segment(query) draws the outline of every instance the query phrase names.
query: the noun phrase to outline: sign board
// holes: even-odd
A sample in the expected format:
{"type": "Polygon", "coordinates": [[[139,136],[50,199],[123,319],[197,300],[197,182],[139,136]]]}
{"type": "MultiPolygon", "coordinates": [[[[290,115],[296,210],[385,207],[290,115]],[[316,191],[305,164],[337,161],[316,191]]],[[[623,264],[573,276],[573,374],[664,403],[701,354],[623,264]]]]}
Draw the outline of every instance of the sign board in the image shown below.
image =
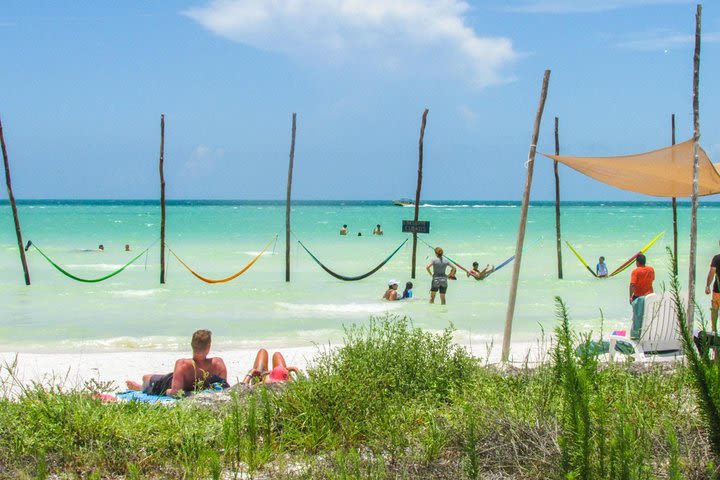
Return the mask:
{"type": "Polygon", "coordinates": [[[415,222],[412,220],[402,220],[402,232],[409,233],[417,233],[430,234],[430,221],[419,221],[415,222]]]}

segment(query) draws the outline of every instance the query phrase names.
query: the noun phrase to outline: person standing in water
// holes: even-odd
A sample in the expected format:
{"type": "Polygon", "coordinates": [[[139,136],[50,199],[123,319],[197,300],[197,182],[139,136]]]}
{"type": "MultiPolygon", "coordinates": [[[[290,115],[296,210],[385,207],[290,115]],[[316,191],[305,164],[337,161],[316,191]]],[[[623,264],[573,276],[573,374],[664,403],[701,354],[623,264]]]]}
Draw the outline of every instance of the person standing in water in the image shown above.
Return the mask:
{"type": "Polygon", "coordinates": [[[451,277],[455,276],[456,269],[443,255],[443,250],[440,246],[434,249],[436,256],[426,267],[428,274],[432,275],[432,279],[430,293],[430,303],[433,304],[435,299],[436,293],[439,292],[442,306],[446,304],[446,300],[445,296],[447,289],[448,276],[446,272],[447,267],[451,267],[450,276],[451,277]]]}

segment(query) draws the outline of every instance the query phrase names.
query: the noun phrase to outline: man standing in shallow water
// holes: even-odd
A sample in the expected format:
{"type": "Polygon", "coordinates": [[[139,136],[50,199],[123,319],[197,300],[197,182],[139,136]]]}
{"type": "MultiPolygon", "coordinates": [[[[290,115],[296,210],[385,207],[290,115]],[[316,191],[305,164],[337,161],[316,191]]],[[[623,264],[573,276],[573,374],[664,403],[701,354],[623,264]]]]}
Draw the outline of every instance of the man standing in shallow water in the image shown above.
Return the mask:
{"type": "Polygon", "coordinates": [[[631,304],[639,297],[645,296],[653,292],[653,282],[655,277],[654,268],[646,265],[646,258],[644,254],[638,254],[636,258],[636,268],[632,271],[629,289],[629,299],[631,304]]]}
{"type": "Polygon", "coordinates": [[[433,304],[435,299],[436,294],[439,290],[440,294],[441,305],[445,305],[446,303],[445,295],[447,290],[448,275],[446,273],[446,268],[451,267],[450,277],[454,277],[456,273],[456,269],[443,255],[443,249],[440,247],[436,247],[435,252],[436,256],[426,267],[427,272],[432,276],[432,280],[430,292],[430,303],[433,304]]]}
{"type": "Polygon", "coordinates": [[[718,270],[720,270],[720,253],[712,258],[709,271],[707,276],[705,292],[707,295],[711,294],[711,284],[712,286],[711,311],[711,328],[713,333],[717,333],[717,328],[718,310],[720,306],[720,282],[718,278],[718,270]]]}
{"type": "Polygon", "coordinates": [[[140,391],[152,395],[164,395],[173,396],[180,392],[192,392],[197,388],[202,389],[207,388],[214,383],[219,383],[225,387],[229,387],[227,380],[227,369],[221,357],[207,358],[211,345],[211,332],[207,330],[198,330],[193,334],[191,344],[193,355],[191,359],[178,359],[175,364],[174,371],[168,374],[149,374],[143,375],[143,381],[141,385],[133,381],[126,381],[127,389],[140,391]]]}

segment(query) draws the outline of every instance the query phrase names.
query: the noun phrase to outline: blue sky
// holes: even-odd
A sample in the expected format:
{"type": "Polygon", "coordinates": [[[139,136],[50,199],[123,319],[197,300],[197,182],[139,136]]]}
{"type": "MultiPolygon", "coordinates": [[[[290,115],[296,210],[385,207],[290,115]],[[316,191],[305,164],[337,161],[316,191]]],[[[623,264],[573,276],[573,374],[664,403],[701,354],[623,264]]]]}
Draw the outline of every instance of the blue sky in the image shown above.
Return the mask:
{"type": "MultiPolygon", "coordinates": [[[[300,199],[389,199],[414,195],[420,118],[424,107],[430,108],[425,139],[424,199],[520,199],[525,173],[524,167],[544,69],[553,70],[538,150],[553,151],[553,116],[560,117],[561,153],[586,155],[616,155],[660,148],[670,142],[670,113],[676,113],[678,141],[692,136],[692,60],[696,3],[680,0],[316,0],[75,1],[71,2],[5,0],[0,15],[0,112],[10,156],[15,195],[19,198],[158,198],[159,114],[166,114],[166,178],[169,198],[244,199],[284,199],[292,111],[299,113],[293,197],[300,199]]],[[[720,5],[708,1],[704,6],[700,101],[702,144],[713,160],[720,163],[720,94],[714,84],[720,72],[720,5]]],[[[600,185],[562,167],[561,176],[563,199],[623,200],[641,197],[600,185]]],[[[533,200],[554,198],[551,161],[537,156],[533,200]]]]}

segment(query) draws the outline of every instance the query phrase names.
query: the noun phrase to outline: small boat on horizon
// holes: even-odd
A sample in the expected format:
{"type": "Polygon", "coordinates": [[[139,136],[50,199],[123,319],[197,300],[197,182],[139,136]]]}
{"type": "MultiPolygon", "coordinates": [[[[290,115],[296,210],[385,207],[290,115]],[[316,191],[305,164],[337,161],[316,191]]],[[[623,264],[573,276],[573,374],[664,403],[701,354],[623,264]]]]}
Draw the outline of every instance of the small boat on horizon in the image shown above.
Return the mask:
{"type": "Polygon", "coordinates": [[[407,198],[402,198],[398,200],[393,200],[393,204],[397,206],[405,207],[406,206],[413,206],[415,202],[411,199],[407,198]]]}

